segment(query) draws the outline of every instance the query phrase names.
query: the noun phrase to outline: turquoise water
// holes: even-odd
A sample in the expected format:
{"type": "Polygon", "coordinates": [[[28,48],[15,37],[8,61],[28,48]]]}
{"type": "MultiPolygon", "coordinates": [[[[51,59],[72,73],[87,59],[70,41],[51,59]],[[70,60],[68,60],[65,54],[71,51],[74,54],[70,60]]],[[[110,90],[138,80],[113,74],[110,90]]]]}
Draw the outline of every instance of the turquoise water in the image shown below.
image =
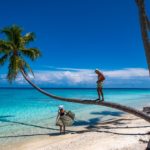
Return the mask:
{"type": "MultiPolygon", "coordinates": [[[[44,134],[48,134],[52,132],[58,132],[58,127],[55,126],[55,119],[57,114],[58,106],[61,104],[63,104],[66,110],[73,110],[76,114],[76,119],[75,126],[89,125],[98,122],[109,119],[109,118],[121,115],[124,113],[112,109],[100,106],[94,106],[71,103],[64,102],[52,99],[44,95],[33,89],[0,89],[0,144],[6,144],[12,142],[16,142],[21,139],[23,140],[33,136],[44,134]]],[[[150,105],[150,89],[104,89],[105,100],[115,102],[136,108],[140,109],[144,106],[150,105]]],[[[87,99],[97,99],[97,94],[95,89],[46,89],[47,91],[60,96],[67,97],[87,99]]]]}

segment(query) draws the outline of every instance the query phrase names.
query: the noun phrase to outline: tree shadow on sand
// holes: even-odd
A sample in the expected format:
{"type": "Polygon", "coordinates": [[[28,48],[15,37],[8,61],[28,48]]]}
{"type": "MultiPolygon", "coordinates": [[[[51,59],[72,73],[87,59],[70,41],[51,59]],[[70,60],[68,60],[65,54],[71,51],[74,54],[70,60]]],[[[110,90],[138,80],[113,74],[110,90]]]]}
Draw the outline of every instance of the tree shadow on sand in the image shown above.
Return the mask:
{"type": "Polygon", "coordinates": [[[0,119],[6,119],[4,118],[15,117],[12,115],[7,115],[5,116],[0,116],[0,119]]]}
{"type": "Polygon", "coordinates": [[[122,133],[118,132],[120,133],[116,132],[109,131],[103,130],[105,131],[101,130],[100,131],[98,130],[81,130],[83,131],[78,131],[75,133],[82,134],[80,133],[94,132],[106,133],[110,134],[109,133],[113,134],[122,135],[128,135],[132,136],[139,135],[150,135],[150,132],[144,133],[122,133]]]}
{"type": "Polygon", "coordinates": [[[4,118],[4,120],[2,117],[2,120],[0,116],[0,121],[3,122],[11,123],[16,124],[27,126],[29,126],[43,129],[57,130],[59,130],[54,128],[45,127],[38,125],[26,123],[17,121],[12,121],[4,118]]]}
{"type": "MultiPolygon", "coordinates": [[[[10,125],[12,125],[16,124],[26,126],[38,128],[42,129],[46,129],[50,130],[59,131],[59,129],[47,127],[42,126],[28,123],[16,121],[8,120],[9,117],[15,117],[10,115],[8,117],[8,115],[6,116],[0,116],[0,122],[10,123],[10,125]]],[[[42,134],[41,132],[41,134],[39,133],[35,134],[37,133],[33,134],[30,134],[16,135],[0,136],[0,138],[11,138],[24,137],[39,136],[47,135],[52,136],[56,136],[60,135],[58,131],[57,133],[46,133],[42,134]]],[[[65,131],[68,132],[72,132],[74,131],[68,130],[65,131]]],[[[2,125],[4,126],[0,126],[0,127],[4,127],[9,125],[2,125]]]]}
{"type": "Polygon", "coordinates": [[[102,119],[98,118],[92,118],[87,121],[83,120],[78,120],[74,122],[74,126],[89,126],[94,125],[100,123],[100,120],[102,119]]]}
{"type": "Polygon", "coordinates": [[[16,135],[12,135],[8,136],[10,135],[6,136],[0,136],[0,139],[9,138],[15,138],[24,137],[22,138],[27,137],[41,136],[47,135],[50,136],[58,136],[61,134],[58,132],[56,133],[45,133],[41,134],[43,133],[39,134],[41,133],[29,134],[16,135]]]}
{"type": "Polygon", "coordinates": [[[91,114],[96,115],[101,115],[105,116],[109,115],[110,116],[114,116],[118,117],[126,113],[119,111],[103,111],[101,112],[91,112],[91,114]]]}
{"type": "MultiPolygon", "coordinates": [[[[98,115],[101,117],[93,118],[92,118],[87,121],[83,120],[79,120],[75,121],[74,125],[77,126],[88,126],[86,125],[90,126],[100,123],[100,122],[102,118],[102,116],[108,116],[106,115],[111,116],[118,117],[122,115],[123,113],[124,115],[124,112],[116,111],[103,111],[101,112],[91,112],[92,115],[98,115]]],[[[118,122],[117,124],[124,124],[120,122],[121,123],[118,122]]]]}
{"type": "MultiPolygon", "coordinates": [[[[150,126],[126,126],[126,121],[130,121],[135,119],[127,119],[123,118],[115,119],[116,120],[112,119],[109,119],[103,122],[100,122],[100,118],[94,118],[95,120],[94,124],[87,122],[86,122],[82,125],[89,125],[85,127],[87,129],[85,130],[74,132],[79,134],[83,133],[90,132],[102,132],[110,134],[111,132],[111,134],[124,135],[129,135],[133,136],[138,135],[150,135],[150,132],[144,133],[123,133],[111,131],[106,130],[109,129],[127,129],[132,128],[130,129],[135,128],[149,128],[150,126]],[[112,127],[110,126],[106,124],[117,125],[115,126],[112,127]],[[118,125],[122,125],[120,126],[116,126],[118,125]]],[[[117,112],[107,111],[103,111],[101,112],[91,112],[91,114],[96,115],[107,115],[116,116],[120,116],[125,113],[121,112],[117,112]]],[[[80,126],[80,123],[79,124],[80,126]]]]}
{"type": "MultiPolygon", "coordinates": [[[[75,122],[75,126],[86,126],[85,129],[86,130],[76,131],[66,130],[66,133],[76,134],[80,134],[88,132],[102,132],[110,134],[125,135],[125,136],[128,135],[134,136],[137,135],[150,135],[150,132],[144,133],[120,133],[112,131],[108,131],[107,129],[113,129],[136,128],[141,128],[150,127],[150,126],[133,126],[131,127],[127,126],[115,127],[111,127],[104,124],[112,124],[110,125],[115,124],[125,124],[125,121],[128,120],[133,120],[131,119],[120,119],[114,120],[108,119],[107,121],[109,122],[104,122],[100,123],[101,118],[93,118],[86,121],[79,120],[75,122]],[[99,126],[96,125],[98,124],[99,126]]],[[[35,127],[37,128],[53,130],[58,131],[59,129],[45,127],[37,125],[21,122],[8,120],[7,118],[10,117],[14,117],[12,116],[0,116],[0,121],[10,123],[22,125],[35,127]]],[[[59,132],[55,133],[38,133],[28,134],[20,135],[16,135],[0,136],[0,139],[5,138],[10,138],[25,137],[42,136],[46,135],[51,136],[58,136],[60,135],[59,132]]]]}
{"type": "MultiPolygon", "coordinates": [[[[101,112],[91,112],[92,115],[101,115],[105,117],[106,116],[119,117],[123,115],[124,113],[125,112],[117,111],[103,111],[101,112]]],[[[113,122],[114,125],[120,125],[118,124],[122,125],[125,123],[122,122],[113,122]]],[[[111,120],[113,119],[109,119],[107,120],[111,120]]]]}
{"type": "Polygon", "coordinates": [[[106,124],[116,125],[125,124],[127,123],[124,121],[132,120],[134,119],[127,119],[121,118],[119,119],[113,120],[109,120],[105,122],[100,123],[97,127],[97,125],[94,125],[90,126],[90,125],[85,128],[88,130],[77,131],[77,133],[81,134],[79,133],[94,132],[101,132],[114,134],[121,135],[129,135],[133,136],[138,135],[150,135],[150,132],[144,133],[123,133],[119,132],[109,131],[106,129],[129,129],[138,128],[136,129],[141,128],[150,128],[150,126],[130,126],[132,127],[128,126],[113,126],[113,127],[106,124]]]}
{"type": "MultiPolygon", "coordinates": [[[[17,124],[21,125],[34,127],[43,129],[47,129],[52,130],[59,131],[59,129],[51,128],[47,127],[49,128],[41,126],[27,123],[16,121],[12,121],[7,119],[7,116],[2,116],[4,117],[0,117],[0,121],[3,122],[11,123],[13,124],[17,124]]],[[[4,136],[0,136],[0,138],[11,138],[24,137],[39,136],[47,135],[52,136],[56,136],[60,135],[58,131],[57,133],[52,133],[36,134],[32,134],[16,135],[4,136]]],[[[89,119],[88,121],[83,121],[81,120],[75,121],[74,125],[77,126],[82,126],[93,125],[99,123],[100,119],[101,118],[91,118],[93,119],[89,119]]],[[[66,133],[74,133],[77,131],[67,130],[66,129],[66,133]]]]}

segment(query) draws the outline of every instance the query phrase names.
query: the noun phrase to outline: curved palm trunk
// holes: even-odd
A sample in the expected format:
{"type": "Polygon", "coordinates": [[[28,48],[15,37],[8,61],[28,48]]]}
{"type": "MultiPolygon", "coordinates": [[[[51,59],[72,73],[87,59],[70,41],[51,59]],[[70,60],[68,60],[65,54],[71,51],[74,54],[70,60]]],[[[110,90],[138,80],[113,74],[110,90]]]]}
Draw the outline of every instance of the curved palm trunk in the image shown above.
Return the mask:
{"type": "Polygon", "coordinates": [[[123,111],[124,111],[139,117],[142,118],[147,121],[150,122],[150,116],[149,116],[141,111],[137,110],[133,108],[129,107],[114,103],[108,102],[97,102],[94,100],[83,100],[79,99],[67,98],[60,97],[49,93],[40,88],[33,83],[26,75],[22,69],[21,72],[23,76],[30,85],[31,85],[40,92],[52,98],[68,102],[78,103],[83,104],[96,105],[100,105],[108,107],[117,109],[123,111]]]}
{"type": "Polygon", "coordinates": [[[146,12],[144,4],[144,0],[136,0],[137,6],[138,6],[139,16],[141,31],[143,42],[146,56],[149,72],[150,74],[150,41],[149,37],[150,25],[150,19],[149,21],[147,14],[146,16],[146,12]]]}

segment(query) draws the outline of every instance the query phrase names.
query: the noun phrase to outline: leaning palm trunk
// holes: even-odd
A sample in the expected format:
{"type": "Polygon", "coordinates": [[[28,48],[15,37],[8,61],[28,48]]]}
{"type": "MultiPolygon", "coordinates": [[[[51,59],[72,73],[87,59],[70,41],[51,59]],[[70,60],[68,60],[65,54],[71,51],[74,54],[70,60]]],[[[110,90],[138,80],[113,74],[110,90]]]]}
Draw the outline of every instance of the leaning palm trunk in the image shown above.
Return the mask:
{"type": "Polygon", "coordinates": [[[142,118],[147,121],[150,122],[150,116],[149,116],[141,111],[137,110],[133,108],[129,107],[114,103],[108,102],[97,102],[94,100],[83,100],[79,99],[67,98],[57,96],[49,93],[40,88],[36,85],[28,78],[23,70],[21,70],[21,72],[23,76],[30,85],[31,85],[40,92],[52,98],[68,102],[78,103],[83,104],[96,105],[100,105],[116,109],[132,114],[138,117],[142,118]]]}
{"type": "Polygon", "coordinates": [[[136,0],[137,6],[138,6],[139,16],[141,31],[143,42],[146,56],[148,67],[150,73],[150,44],[149,33],[148,33],[150,30],[150,22],[147,15],[146,16],[146,12],[144,4],[144,0],[136,0]]]}

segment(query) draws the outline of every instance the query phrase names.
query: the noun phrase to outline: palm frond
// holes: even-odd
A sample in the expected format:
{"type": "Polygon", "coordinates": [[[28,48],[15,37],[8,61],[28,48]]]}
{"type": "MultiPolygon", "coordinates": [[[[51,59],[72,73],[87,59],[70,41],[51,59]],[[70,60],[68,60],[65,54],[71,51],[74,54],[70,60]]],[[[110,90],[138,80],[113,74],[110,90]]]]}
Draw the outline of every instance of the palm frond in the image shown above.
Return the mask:
{"type": "Polygon", "coordinates": [[[0,40],[0,54],[3,53],[7,54],[6,53],[8,54],[13,48],[10,42],[4,41],[5,40],[0,40]]]}
{"type": "Polygon", "coordinates": [[[18,47],[19,49],[20,43],[21,38],[20,40],[22,29],[22,28],[16,25],[12,25],[14,26],[6,27],[1,31],[1,32],[6,35],[7,39],[7,41],[9,41],[13,43],[16,47],[15,46],[16,50],[18,47]]]}
{"type": "Polygon", "coordinates": [[[16,79],[18,72],[19,74],[20,64],[20,60],[18,56],[12,55],[10,58],[9,68],[8,71],[7,78],[10,83],[14,80],[16,79]]]}
{"type": "Polygon", "coordinates": [[[35,34],[32,32],[28,32],[30,33],[24,34],[26,35],[22,37],[22,42],[25,44],[27,44],[33,41],[34,41],[35,37],[35,34]]]}
{"type": "Polygon", "coordinates": [[[2,29],[1,32],[1,33],[5,34],[6,37],[8,41],[11,41],[12,39],[12,33],[10,29],[10,27],[6,27],[2,29]]]}
{"type": "Polygon", "coordinates": [[[4,64],[6,61],[8,57],[8,55],[6,54],[4,55],[0,58],[0,64],[1,66],[4,65],[4,64]]]}
{"type": "Polygon", "coordinates": [[[28,70],[34,77],[34,74],[29,64],[21,57],[20,58],[19,67],[21,72],[22,69],[27,76],[28,74],[28,70]]]}
{"type": "Polygon", "coordinates": [[[41,56],[41,53],[39,49],[35,48],[27,48],[29,49],[24,49],[20,50],[21,53],[28,57],[32,60],[34,60],[41,56]]]}
{"type": "Polygon", "coordinates": [[[24,68],[25,67],[24,69],[27,69],[33,76],[34,77],[35,77],[33,72],[29,64],[25,62],[24,68]]]}

